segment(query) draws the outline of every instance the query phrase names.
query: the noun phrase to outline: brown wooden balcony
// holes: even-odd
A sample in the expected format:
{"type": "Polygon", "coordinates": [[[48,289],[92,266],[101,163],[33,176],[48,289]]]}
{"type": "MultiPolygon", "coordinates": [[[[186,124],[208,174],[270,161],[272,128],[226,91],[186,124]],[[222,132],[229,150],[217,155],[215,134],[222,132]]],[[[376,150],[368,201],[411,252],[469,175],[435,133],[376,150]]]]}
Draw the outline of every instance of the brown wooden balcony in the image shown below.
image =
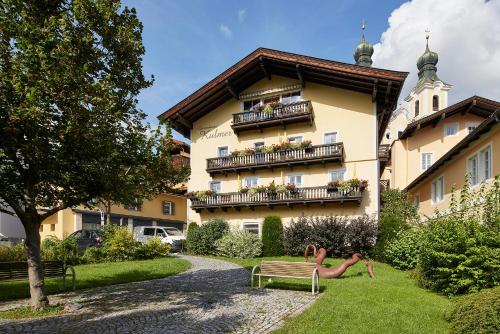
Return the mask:
{"type": "Polygon", "coordinates": [[[287,124],[302,122],[309,122],[312,126],[313,118],[312,106],[310,101],[300,101],[278,107],[268,113],[264,111],[254,111],[242,112],[233,114],[233,121],[231,125],[232,128],[235,133],[242,131],[259,129],[277,126],[283,126],[287,124]]]}
{"type": "Polygon", "coordinates": [[[250,171],[258,169],[263,169],[279,167],[290,167],[300,165],[323,164],[329,162],[342,162],[343,158],[343,143],[336,143],[332,144],[317,145],[306,148],[281,150],[276,152],[268,153],[257,153],[240,156],[232,156],[213,158],[207,159],[207,172],[211,174],[223,174],[233,172],[250,171]]]}
{"type": "Polygon", "coordinates": [[[204,209],[212,211],[218,207],[225,211],[229,208],[233,208],[237,210],[247,207],[253,210],[255,207],[262,206],[270,207],[280,205],[292,206],[293,205],[305,205],[317,203],[322,205],[326,203],[353,203],[360,204],[362,199],[362,192],[357,188],[338,189],[336,192],[328,190],[326,186],[321,186],[317,187],[310,187],[298,188],[294,191],[288,191],[283,193],[273,192],[275,193],[264,192],[253,194],[249,192],[243,193],[239,192],[225,193],[220,193],[200,199],[196,198],[191,198],[191,208],[199,212],[204,209]]]}

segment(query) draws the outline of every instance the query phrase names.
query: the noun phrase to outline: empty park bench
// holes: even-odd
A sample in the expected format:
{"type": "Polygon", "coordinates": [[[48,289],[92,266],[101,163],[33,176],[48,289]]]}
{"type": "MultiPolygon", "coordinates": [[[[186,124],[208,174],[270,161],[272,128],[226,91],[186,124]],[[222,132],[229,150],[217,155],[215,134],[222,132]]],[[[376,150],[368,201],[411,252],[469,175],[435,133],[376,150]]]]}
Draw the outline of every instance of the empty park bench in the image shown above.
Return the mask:
{"type": "MultiPolygon", "coordinates": [[[[66,279],[68,269],[71,271],[70,276],[72,276],[72,280],[73,290],[77,289],[76,288],[76,276],[75,271],[73,267],[68,265],[61,261],[42,261],[44,277],[61,277],[63,280],[63,288],[66,289],[66,279]]],[[[0,281],[6,281],[21,280],[28,279],[28,265],[26,261],[21,262],[0,262],[0,281]]]]}
{"type": "Polygon", "coordinates": [[[319,293],[319,275],[315,263],[303,262],[268,261],[262,261],[261,266],[254,266],[252,271],[251,284],[252,288],[254,285],[254,277],[258,275],[259,289],[261,286],[261,277],[273,277],[310,279],[312,283],[312,295],[319,293]]]}

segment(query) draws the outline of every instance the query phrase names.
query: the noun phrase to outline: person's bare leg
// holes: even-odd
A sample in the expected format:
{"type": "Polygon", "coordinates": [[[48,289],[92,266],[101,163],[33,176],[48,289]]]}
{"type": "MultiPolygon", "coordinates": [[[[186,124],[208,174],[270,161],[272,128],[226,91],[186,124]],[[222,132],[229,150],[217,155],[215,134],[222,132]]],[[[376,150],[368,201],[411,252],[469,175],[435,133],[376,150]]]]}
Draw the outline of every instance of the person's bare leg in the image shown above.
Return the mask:
{"type": "Polygon", "coordinates": [[[320,277],[325,278],[337,278],[344,274],[347,269],[351,266],[357,263],[361,259],[361,254],[357,253],[353,254],[351,258],[344,261],[336,267],[332,268],[326,268],[322,267],[322,263],[326,255],[326,251],[323,247],[317,252],[316,265],[320,277]]]}

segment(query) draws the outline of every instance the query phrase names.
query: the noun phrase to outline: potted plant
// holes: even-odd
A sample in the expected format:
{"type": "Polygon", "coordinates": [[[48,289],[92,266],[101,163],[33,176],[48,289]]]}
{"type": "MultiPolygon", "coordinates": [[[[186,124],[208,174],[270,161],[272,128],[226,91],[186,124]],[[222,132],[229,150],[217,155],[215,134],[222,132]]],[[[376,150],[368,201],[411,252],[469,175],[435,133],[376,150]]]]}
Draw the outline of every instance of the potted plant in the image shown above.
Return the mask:
{"type": "Polygon", "coordinates": [[[256,188],[252,187],[253,188],[249,188],[248,193],[249,196],[254,197],[256,195],[257,195],[258,192],[256,188]]]}
{"type": "Polygon", "coordinates": [[[368,180],[361,180],[359,187],[359,189],[362,193],[368,186],[368,180]]]}
{"type": "Polygon", "coordinates": [[[254,189],[256,189],[257,193],[262,193],[266,192],[266,186],[258,186],[254,189]]]}
{"type": "Polygon", "coordinates": [[[288,183],[286,187],[287,187],[288,192],[292,195],[297,194],[298,192],[298,190],[295,184],[291,183],[288,183]]]}
{"type": "Polygon", "coordinates": [[[273,199],[276,197],[277,191],[276,186],[274,180],[267,186],[266,191],[267,197],[273,199]]]}
{"type": "Polygon", "coordinates": [[[276,192],[279,194],[283,194],[287,192],[288,191],[287,187],[288,186],[283,184],[281,185],[276,186],[276,192]]]}
{"type": "Polygon", "coordinates": [[[338,192],[338,189],[340,185],[341,181],[339,180],[333,180],[335,181],[330,181],[327,185],[327,192],[338,192]]]}
{"type": "Polygon", "coordinates": [[[274,101],[276,102],[273,102],[269,104],[272,108],[274,110],[282,107],[282,104],[278,101],[274,101]]]}
{"type": "Polygon", "coordinates": [[[350,187],[354,188],[358,188],[360,186],[361,182],[362,181],[356,178],[352,178],[354,179],[349,180],[349,183],[350,187]]]}
{"type": "Polygon", "coordinates": [[[249,189],[248,187],[244,187],[240,188],[239,192],[243,194],[244,194],[248,193],[249,189]]]}
{"type": "Polygon", "coordinates": [[[306,153],[311,153],[312,151],[312,144],[311,140],[307,140],[301,143],[300,144],[300,148],[305,150],[306,153]]]}
{"type": "Polygon", "coordinates": [[[265,114],[267,116],[272,116],[273,114],[274,109],[273,108],[271,105],[272,104],[267,104],[263,107],[262,111],[264,115],[265,114]]]}

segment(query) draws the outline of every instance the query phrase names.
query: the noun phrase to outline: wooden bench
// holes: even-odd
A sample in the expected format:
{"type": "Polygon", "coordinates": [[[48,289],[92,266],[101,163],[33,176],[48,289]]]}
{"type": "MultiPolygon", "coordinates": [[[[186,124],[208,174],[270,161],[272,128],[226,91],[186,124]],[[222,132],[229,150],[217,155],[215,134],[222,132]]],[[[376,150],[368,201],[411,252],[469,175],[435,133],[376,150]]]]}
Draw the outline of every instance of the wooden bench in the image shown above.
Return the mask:
{"type": "Polygon", "coordinates": [[[292,278],[311,279],[312,285],[312,295],[319,293],[319,274],[315,263],[305,262],[296,262],[274,261],[262,261],[261,266],[254,266],[252,271],[251,284],[252,288],[254,285],[254,277],[258,275],[259,289],[261,286],[261,277],[271,277],[292,278]]]}
{"type": "MultiPolygon", "coordinates": [[[[4,281],[23,280],[28,279],[28,265],[26,261],[21,262],[0,262],[0,281],[4,281]]],[[[76,276],[75,271],[73,267],[68,265],[61,261],[42,261],[44,277],[62,277],[63,281],[63,288],[66,289],[66,279],[68,268],[71,272],[72,280],[73,290],[77,289],[76,288],[76,276]]]]}

